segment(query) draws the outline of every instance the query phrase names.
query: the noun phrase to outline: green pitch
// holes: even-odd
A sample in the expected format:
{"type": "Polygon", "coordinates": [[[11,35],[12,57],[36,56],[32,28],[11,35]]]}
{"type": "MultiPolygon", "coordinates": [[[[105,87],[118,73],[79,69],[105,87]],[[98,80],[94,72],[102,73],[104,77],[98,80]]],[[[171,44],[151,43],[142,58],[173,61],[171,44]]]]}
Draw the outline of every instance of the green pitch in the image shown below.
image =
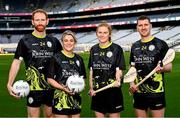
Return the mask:
{"type": "MultiPolygon", "coordinates": [[[[27,117],[26,106],[26,99],[17,100],[9,95],[6,86],[8,78],[8,75],[11,63],[13,59],[13,55],[0,55],[0,117],[27,117]]],[[[176,53],[176,55],[175,59],[173,63],[173,69],[172,73],[168,74],[165,74],[165,78],[166,98],[167,104],[165,116],[168,117],[179,117],[180,115],[180,96],[179,92],[180,88],[180,73],[180,53],[176,53]]],[[[132,96],[129,95],[128,90],[129,85],[128,84],[124,84],[123,83],[122,88],[124,95],[124,103],[125,109],[121,114],[122,117],[135,117],[134,112],[132,106],[132,96]]],[[[91,99],[87,94],[89,89],[88,82],[88,78],[86,81],[86,88],[84,92],[83,90],[82,97],[82,108],[81,117],[94,117],[94,112],[90,110],[90,103],[91,99]]],[[[22,63],[20,70],[16,79],[24,79],[25,77],[24,65],[22,63]]],[[[87,69],[88,57],[88,53],[83,53],[85,54],[81,54],[83,58],[87,69]]],[[[128,67],[129,57],[129,53],[125,53],[125,57],[127,65],[128,67]]],[[[89,75],[88,68],[87,70],[87,78],[89,75]]]]}

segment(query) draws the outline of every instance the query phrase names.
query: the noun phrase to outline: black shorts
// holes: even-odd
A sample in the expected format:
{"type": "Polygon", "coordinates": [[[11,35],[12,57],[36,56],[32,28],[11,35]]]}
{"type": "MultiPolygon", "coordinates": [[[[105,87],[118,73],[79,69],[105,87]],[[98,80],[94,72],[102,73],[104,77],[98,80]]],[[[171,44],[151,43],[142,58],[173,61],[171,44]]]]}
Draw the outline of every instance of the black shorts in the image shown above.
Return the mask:
{"type": "Polygon", "coordinates": [[[52,111],[54,114],[63,115],[71,115],[80,114],[81,110],[82,109],[65,109],[59,110],[53,107],[52,111]]]}
{"type": "Polygon", "coordinates": [[[52,106],[52,102],[54,93],[54,90],[45,90],[41,91],[30,91],[29,95],[27,97],[27,106],[32,107],[39,107],[43,104],[47,105],[48,106],[52,106]]]}
{"type": "Polygon", "coordinates": [[[166,106],[165,97],[164,93],[147,94],[145,94],[135,93],[133,96],[134,100],[134,108],[143,110],[147,110],[149,108],[152,110],[156,110],[164,108],[166,106]]]}
{"type": "Polygon", "coordinates": [[[123,97],[122,92],[120,88],[114,87],[116,88],[111,88],[100,92],[96,94],[96,95],[92,97],[91,109],[95,111],[97,111],[103,113],[113,113],[122,112],[120,111],[124,110],[123,97]]]}

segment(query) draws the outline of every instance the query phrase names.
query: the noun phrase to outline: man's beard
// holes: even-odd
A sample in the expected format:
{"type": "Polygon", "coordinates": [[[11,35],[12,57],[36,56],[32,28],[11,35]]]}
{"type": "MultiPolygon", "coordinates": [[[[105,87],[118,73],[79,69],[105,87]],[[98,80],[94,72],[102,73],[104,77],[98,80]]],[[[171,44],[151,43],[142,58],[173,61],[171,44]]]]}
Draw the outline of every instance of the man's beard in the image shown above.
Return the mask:
{"type": "Polygon", "coordinates": [[[35,26],[35,29],[39,32],[44,32],[45,28],[45,26],[43,25],[39,25],[35,26]]]}

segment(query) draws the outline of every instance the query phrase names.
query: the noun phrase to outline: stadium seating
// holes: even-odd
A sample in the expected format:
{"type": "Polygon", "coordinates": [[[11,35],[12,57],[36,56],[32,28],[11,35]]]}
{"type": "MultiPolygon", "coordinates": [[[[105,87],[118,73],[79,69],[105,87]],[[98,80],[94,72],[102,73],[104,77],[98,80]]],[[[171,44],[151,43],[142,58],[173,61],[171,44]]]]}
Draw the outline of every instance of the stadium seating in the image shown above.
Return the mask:
{"type": "MultiPolygon", "coordinates": [[[[128,47],[129,50],[130,48],[130,46],[136,41],[140,39],[139,34],[135,31],[137,30],[128,29],[130,30],[113,30],[112,37],[112,41],[117,44],[121,45],[123,47],[128,47]]],[[[164,27],[153,28],[152,30],[152,34],[157,37],[161,39],[166,41],[167,43],[171,45],[173,43],[179,40],[180,38],[180,26],[173,27],[169,26],[170,27],[166,26],[168,27],[164,29],[164,27]]],[[[78,31],[76,34],[77,40],[78,38],[77,43],[78,45],[81,44],[81,47],[77,47],[77,50],[85,49],[86,48],[82,48],[82,45],[86,46],[87,45],[93,45],[97,43],[98,43],[98,38],[97,40],[96,34],[93,30],[92,32],[82,32],[78,33],[78,31]]],[[[5,44],[18,43],[18,41],[24,36],[22,35],[9,35],[11,36],[5,35],[0,35],[0,44],[5,44]]],[[[51,34],[53,35],[59,39],[60,39],[61,35],[62,34],[51,34]]],[[[123,49],[126,50],[128,49],[123,49]]]]}
{"type": "MultiPolygon", "coordinates": [[[[11,0],[1,0],[0,3],[0,13],[4,13],[13,12],[17,13],[21,12],[26,12],[30,13],[33,10],[37,8],[43,8],[51,14],[54,12],[55,13],[61,11],[67,11],[70,13],[77,12],[78,10],[90,8],[94,8],[106,6],[111,5],[118,5],[129,4],[137,2],[144,2],[144,0],[106,0],[108,1],[100,0],[68,0],[68,2],[64,0],[37,0],[36,2],[31,0],[23,1],[19,3],[11,0]],[[9,6],[9,10],[5,9],[5,5],[7,2],[9,6]]],[[[81,20],[80,21],[76,20],[73,20],[73,15],[69,18],[72,18],[70,22],[63,20],[66,22],[61,22],[61,20],[65,17],[61,16],[57,18],[62,19],[58,22],[57,23],[58,19],[56,22],[50,23],[56,18],[52,18],[49,25],[50,28],[57,28],[63,26],[73,26],[91,24],[98,24],[100,21],[105,20],[110,23],[124,22],[128,22],[131,24],[135,24],[137,18],[138,17],[134,15],[130,17],[128,16],[122,17],[120,16],[115,18],[110,16],[109,18],[98,18],[94,17],[93,19],[87,20],[86,19],[82,20],[83,16],[79,16],[81,20]]],[[[123,47],[125,47],[124,50],[129,50],[132,43],[139,39],[139,35],[134,28],[136,27],[132,27],[130,28],[118,29],[114,29],[112,35],[112,41],[122,46],[123,47]]],[[[178,26],[162,26],[154,27],[153,25],[152,33],[153,35],[166,41],[168,42],[166,43],[173,44],[180,39],[180,26],[176,25],[178,26]]],[[[86,45],[92,45],[99,42],[96,36],[95,31],[87,31],[85,30],[80,32],[76,32],[76,34],[78,41],[78,45],[77,50],[81,50],[90,49],[88,48],[90,47],[86,45]],[[82,48],[82,44],[85,47],[89,47],[87,48],[82,48]]],[[[165,12],[161,14],[151,14],[147,15],[152,19],[152,22],[159,22],[163,20],[169,19],[173,19],[178,16],[180,16],[180,12],[167,13],[169,12],[165,12]]],[[[22,38],[23,34],[2,34],[4,35],[0,35],[0,44],[12,44],[16,43],[16,45],[21,38],[22,38]]],[[[3,30],[9,28],[22,28],[26,29],[30,27],[31,27],[32,30],[32,27],[30,23],[30,18],[28,22],[29,23],[21,23],[25,21],[23,20],[27,20],[29,19],[24,19],[23,18],[22,22],[16,23],[2,22],[0,24],[0,28],[3,30]]],[[[60,39],[61,35],[62,34],[56,33],[52,33],[53,35],[59,39],[60,39]]],[[[130,10],[127,13],[129,12],[139,12],[139,9],[135,10],[128,9],[130,10]]],[[[1,17],[3,18],[0,18],[1,21],[6,21],[5,17],[1,17]]],[[[140,11],[144,11],[147,9],[140,9],[140,11]]],[[[146,0],[146,2],[151,1],[153,0],[146,0]]],[[[126,13],[126,12],[125,11],[121,11],[122,13],[126,13]]],[[[12,17],[11,21],[14,18],[16,19],[16,17],[12,17]]],[[[18,20],[20,20],[20,18],[17,19],[18,20]]],[[[159,8],[154,8],[157,9],[159,8]]]]}

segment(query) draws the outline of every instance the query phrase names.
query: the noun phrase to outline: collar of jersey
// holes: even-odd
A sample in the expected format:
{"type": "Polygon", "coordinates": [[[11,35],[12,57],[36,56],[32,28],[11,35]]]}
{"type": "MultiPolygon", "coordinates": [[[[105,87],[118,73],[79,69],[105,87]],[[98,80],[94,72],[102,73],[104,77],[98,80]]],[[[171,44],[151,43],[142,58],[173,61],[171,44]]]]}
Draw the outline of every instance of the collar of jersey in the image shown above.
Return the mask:
{"type": "Polygon", "coordinates": [[[42,36],[34,34],[36,33],[34,32],[32,32],[32,35],[38,38],[45,38],[46,36],[46,34],[42,36]]]}
{"type": "Polygon", "coordinates": [[[104,45],[103,46],[99,44],[100,48],[104,49],[108,47],[112,44],[111,40],[108,44],[104,45]]]}
{"type": "Polygon", "coordinates": [[[149,37],[148,39],[142,40],[141,41],[142,43],[146,43],[149,42],[154,39],[154,36],[149,37]]]}
{"type": "Polygon", "coordinates": [[[74,57],[74,53],[72,54],[67,54],[66,51],[62,50],[61,52],[66,56],[70,58],[73,58],[74,57]]]}

